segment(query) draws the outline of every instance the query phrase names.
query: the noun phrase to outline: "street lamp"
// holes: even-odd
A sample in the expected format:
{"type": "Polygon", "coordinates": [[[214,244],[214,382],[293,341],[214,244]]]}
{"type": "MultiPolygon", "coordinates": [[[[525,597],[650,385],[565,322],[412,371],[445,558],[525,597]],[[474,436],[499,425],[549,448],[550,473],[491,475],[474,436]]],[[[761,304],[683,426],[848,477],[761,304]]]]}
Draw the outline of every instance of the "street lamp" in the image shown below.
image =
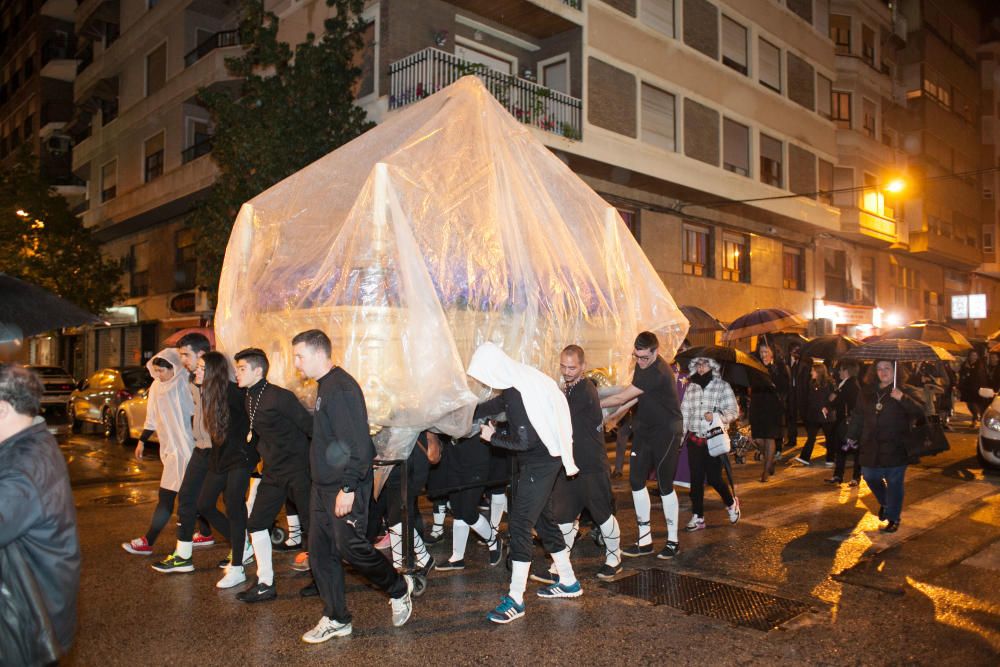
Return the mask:
{"type": "Polygon", "coordinates": [[[894,194],[900,193],[906,189],[906,182],[901,176],[890,180],[884,188],[886,192],[894,194]]]}

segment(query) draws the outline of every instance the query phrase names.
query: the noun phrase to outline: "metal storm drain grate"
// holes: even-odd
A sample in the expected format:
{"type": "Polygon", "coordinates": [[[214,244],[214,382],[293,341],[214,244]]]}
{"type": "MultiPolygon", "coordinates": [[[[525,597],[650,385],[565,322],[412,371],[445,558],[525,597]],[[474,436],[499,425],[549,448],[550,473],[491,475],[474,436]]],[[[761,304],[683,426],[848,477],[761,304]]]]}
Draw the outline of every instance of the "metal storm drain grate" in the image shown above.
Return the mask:
{"type": "Polygon", "coordinates": [[[145,504],[154,501],[151,497],[138,493],[131,493],[127,494],[118,494],[102,496],[94,498],[90,501],[94,504],[112,506],[119,506],[145,504]]]}
{"type": "Polygon", "coordinates": [[[656,569],[643,569],[634,575],[603,584],[614,592],[651,602],[655,605],[667,605],[686,612],[724,620],[732,623],[766,632],[811,609],[809,604],[723,583],[656,569]]]}

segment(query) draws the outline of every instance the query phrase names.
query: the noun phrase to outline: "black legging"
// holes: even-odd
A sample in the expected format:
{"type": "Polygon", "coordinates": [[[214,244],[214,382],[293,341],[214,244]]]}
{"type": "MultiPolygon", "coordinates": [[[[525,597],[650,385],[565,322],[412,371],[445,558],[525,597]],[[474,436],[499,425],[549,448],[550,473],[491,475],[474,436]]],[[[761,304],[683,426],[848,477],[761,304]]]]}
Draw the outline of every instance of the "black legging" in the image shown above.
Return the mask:
{"type": "Polygon", "coordinates": [[[548,460],[535,461],[519,465],[516,489],[508,515],[509,543],[511,560],[521,562],[531,562],[533,549],[532,528],[536,532],[544,548],[549,554],[561,552],[566,549],[565,538],[556,524],[548,501],[557,476],[562,468],[561,459],[552,457],[548,460]]]}
{"type": "Polygon", "coordinates": [[[683,439],[683,433],[667,431],[654,436],[634,433],[630,463],[630,483],[632,491],[638,491],[645,489],[650,471],[655,471],[660,495],[664,497],[674,492],[673,485],[678,462],[680,445],[683,439]]]}
{"type": "Polygon", "coordinates": [[[173,513],[177,492],[160,487],[158,493],[158,502],[153,514],[150,526],[145,537],[148,544],[152,546],[160,533],[166,525],[173,513]]]}
{"type": "Polygon", "coordinates": [[[246,467],[237,467],[225,472],[218,473],[210,471],[205,478],[197,502],[198,512],[209,518],[218,531],[229,538],[232,550],[232,565],[238,567],[242,565],[247,524],[246,495],[250,477],[250,469],[246,467]],[[226,516],[217,510],[217,498],[222,493],[226,509],[226,516]]]}
{"type": "Polygon", "coordinates": [[[704,517],[704,490],[706,477],[710,484],[719,494],[728,509],[733,503],[733,497],[728,486],[723,480],[721,458],[712,456],[708,453],[707,445],[696,444],[689,442],[687,447],[689,467],[691,477],[690,496],[693,514],[704,517]]]}
{"type": "Polygon", "coordinates": [[[803,460],[808,462],[811,458],[818,434],[821,429],[824,434],[826,445],[826,451],[825,460],[832,463],[835,459],[835,449],[834,424],[830,422],[819,423],[811,422],[806,422],[807,439],[799,456],[803,460]]]}

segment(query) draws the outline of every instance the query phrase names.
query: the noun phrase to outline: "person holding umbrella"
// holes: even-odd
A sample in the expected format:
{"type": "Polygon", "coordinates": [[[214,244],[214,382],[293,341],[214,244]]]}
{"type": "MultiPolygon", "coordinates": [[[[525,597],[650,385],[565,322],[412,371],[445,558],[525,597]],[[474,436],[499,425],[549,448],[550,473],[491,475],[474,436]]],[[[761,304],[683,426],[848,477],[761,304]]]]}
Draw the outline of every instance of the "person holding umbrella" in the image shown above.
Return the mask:
{"type": "Polygon", "coordinates": [[[983,412],[983,400],[979,394],[979,388],[990,386],[986,370],[977,350],[970,350],[965,361],[961,365],[959,372],[959,389],[961,400],[967,404],[972,417],[972,428],[976,427],[983,412]]]}
{"type": "Polygon", "coordinates": [[[879,520],[889,522],[879,530],[892,533],[898,530],[904,493],[904,480],[908,459],[906,444],[913,420],[924,413],[919,401],[905,389],[905,371],[897,370],[895,362],[883,359],[876,362],[861,392],[850,423],[847,438],[848,445],[858,444],[862,475],[879,502],[879,520]]]}
{"type": "Polygon", "coordinates": [[[760,481],[765,483],[775,472],[775,461],[777,453],[777,442],[782,438],[786,414],[786,397],[789,390],[789,376],[787,367],[776,358],[771,347],[762,344],[757,351],[757,356],[767,370],[774,387],[760,386],[752,387],[749,411],[751,434],[758,447],[763,449],[763,468],[760,481]]]}
{"type": "Polygon", "coordinates": [[[834,416],[831,410],[830,397],[833,392],[834,388],[825,365],[821,363],[812,363],[803,414],[808,438],[799,456],[792,460],[805,466],[809,466],[812,453],[819,431],[823,431],[827,448],[826,461],[828,466],[833,467],[834,463],[833,450],[833,428],[834,416]]]}
{"type": "Polygon", "coordinates": [[[717,491],[727,507],[730,523],[735,524],[740,518],[739,500],[731,493],[722,476],[722,463],[719,457],[711,456],[708,451],[708,432],[715,426],[721,425],[724,430],[738,417],[739,411],[733,389],[722,377],[719,362],[706,357],[696,357],[690,363],[690,380],[681,405],[691,480],[690,495],[692,507],[692,517],[686,527],[689,532],[704,529],[704,485],[706,477],[713,488],[717,491]]]}
{"type": "Polygon", "coordinates": [[[857,403],[860,387],[857,378],[859,366],[855,361],[846,360],[838,366],[839,382],[830,396],[830,404],[836,416],[836,421],[832,430],[835,439],[834,443],[828,445],[828,449],[835,449],[835,467],[833,476],[823,481],[830,484],[841,484],[844,480],[847,458],[851,456],[854,464],[850,487],[857,487],[861,477],[859,457],[856,445],[846,449],[846,435],[850,422],[851,413],[857,403]]]}

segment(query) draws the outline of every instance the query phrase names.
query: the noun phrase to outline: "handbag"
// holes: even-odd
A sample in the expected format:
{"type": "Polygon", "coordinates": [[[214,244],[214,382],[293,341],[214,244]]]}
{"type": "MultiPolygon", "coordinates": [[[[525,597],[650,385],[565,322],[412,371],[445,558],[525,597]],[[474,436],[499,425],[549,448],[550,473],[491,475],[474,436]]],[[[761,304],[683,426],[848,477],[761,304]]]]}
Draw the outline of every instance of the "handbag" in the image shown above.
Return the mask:
{"type": "Polygon", "coordinates": [[[921,457],[933,456],[951,449],[939,415],[930,415],[925,417],[919,417],[913,422],[905,439],[905,447],[909,461],[919,461],[921,457]]]}
{"type": "Polygon", "coordinates": [[[720,419],[713,413],[713,420],[706,435],[708,451],[709,455],[714,457],[723,456],[731,451],[731,444],[728,432],[723,426],[720,419]]]}

